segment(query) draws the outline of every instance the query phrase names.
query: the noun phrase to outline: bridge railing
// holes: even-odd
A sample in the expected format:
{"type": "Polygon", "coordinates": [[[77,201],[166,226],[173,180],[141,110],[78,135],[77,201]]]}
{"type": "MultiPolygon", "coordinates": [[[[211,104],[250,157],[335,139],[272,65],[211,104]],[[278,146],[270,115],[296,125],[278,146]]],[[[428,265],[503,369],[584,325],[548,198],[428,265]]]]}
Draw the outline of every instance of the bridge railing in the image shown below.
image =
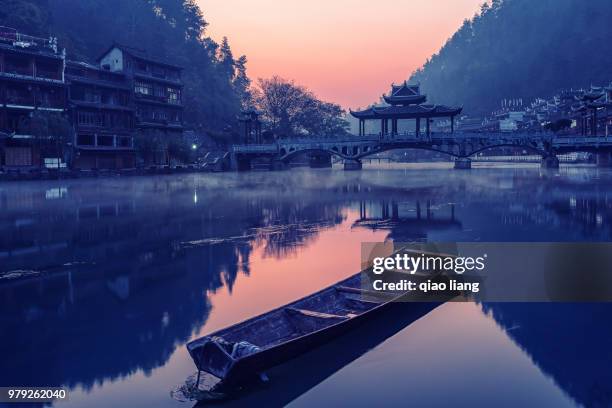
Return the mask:
{"type": "Polygon", "coordinates": [[[236,153],[274,153],[278,152],[279,148],[278,143],[274,143],[270,144],[260,144],[238,145],[232,145],[232,151],[236,153]]]}

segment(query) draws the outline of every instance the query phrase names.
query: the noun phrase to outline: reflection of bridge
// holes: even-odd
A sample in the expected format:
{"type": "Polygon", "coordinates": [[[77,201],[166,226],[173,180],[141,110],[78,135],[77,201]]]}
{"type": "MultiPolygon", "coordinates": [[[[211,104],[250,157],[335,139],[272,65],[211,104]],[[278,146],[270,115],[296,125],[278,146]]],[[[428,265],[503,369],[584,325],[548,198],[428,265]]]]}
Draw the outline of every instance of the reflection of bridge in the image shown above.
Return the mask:
{"type": "Polygon", "coordinates": [[[378,203],[362,201],[359,202],[359,218],[354,222],[353,227],[365,228],[376,231],[381,230],[390,232],[386,239],[392,239],[396,242],[409,242],[427,239],[427,232],[435,230],[445,230],[461,228],[462,224],[455,216],[455,204],[450,205],[450,214],[440,217],[435,217],[433,208],[430,200],[426,200],[425,208],[422,208],[421,202],[417,200],[414,206],[409,202],[388,201],[382,200],[378,203]]]}
{"type": "Polygon", "coordinates": [[[308,152],[326,165],[332,155],[342,158],[345,162],[345,169],[360,169],[362,158],[375,154],[396,149],[421,149],[445,154],[455,158],[455,168],[471,168],[470,157],[489,149],[505,147],[514,147],[529,151],[542,157],[542,167],[558,167],[559,161],[555,155],[579,151],[609,154],[612,150],[612,138],[592,136],[568,137],[542,132],[482,133],[457,132],[453,133],[434,133],[422,135],[413,133],[379,136],[355,136],[343,139],[282,139],[270,144],[257,144],[233,145],[231,154],[232,168],[236,170],[249,170],[252,160],[265,158],[269,160],[273,168],[281,168],[294,157],[308,152]]]}

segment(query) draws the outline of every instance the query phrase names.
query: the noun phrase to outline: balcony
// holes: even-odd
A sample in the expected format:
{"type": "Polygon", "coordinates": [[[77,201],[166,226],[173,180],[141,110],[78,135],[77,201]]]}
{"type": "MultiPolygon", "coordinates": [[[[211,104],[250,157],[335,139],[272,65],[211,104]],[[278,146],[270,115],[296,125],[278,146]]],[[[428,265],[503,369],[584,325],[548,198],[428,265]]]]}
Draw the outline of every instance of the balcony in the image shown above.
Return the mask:
{"type": "Polygon", "coordinates": [[[21,65],[11,64],[8,62],[6,62],[4,67],[3,72],[8,74],[24,76],[34,77],[32,66],[28,65],[21,65]]]}
{"type": "Polygon", "coordinates": [[[39,78],[55,80],[60,80],[62,79],[58,69],[46,69],[39,67],[37,67],[36,72],[36,77],[39,78]]]}
{"type": "Polygon", "coordinates": [[[0,75],[2,76],[18,78],[35,79],[44,81],[63,82],[59,67],[58,69],[53,68],[53,69],[37,67],[35,69],[29,64],[25,65],[19,64],[13,64],[6,60],[4,66],[0,66],[0,75]]]}
{"type": "Polygon", "coordinates": [[[176,99],[171,99],[167,96],[157,96],[149,94],[145,94],[136,92],[135,94],[137,101],[150,102],[166,105],[171,105],[181,107],[182,105],[181,101],[176,99]]]}
{"type": "Polygon", "coordinates": [[[115,135],[93,135],[83,134],[77,136],[76,143],[76,147],[80,149],[99,150],[133,150],[134,146],[133,137],[129,136],[115,135]]]}
{"type": "Polygon", "coordinates": [[[23,106],[34,107],[35,105],[35,99],[33,95],[14,95],[12,96],[7,96],[4,103],[7,105],[23,106]]]}
{"type": "Polygon", "coordinates": [[[171,75],[159,73],[155,73],[136,69],[134,72],[135,76],[148,79],[160,80],[166,82],[176,84],[180,84],[181,80],[179,76],[175,75],[171,75]]]}
{"type": "Polygon", "coordinates": [[[180,128],[183,126],[181,121],[172,120],[157,118],[146,117],[144,118],[137,118],[137,125],[145,127],[165,127],[180,128]]]}

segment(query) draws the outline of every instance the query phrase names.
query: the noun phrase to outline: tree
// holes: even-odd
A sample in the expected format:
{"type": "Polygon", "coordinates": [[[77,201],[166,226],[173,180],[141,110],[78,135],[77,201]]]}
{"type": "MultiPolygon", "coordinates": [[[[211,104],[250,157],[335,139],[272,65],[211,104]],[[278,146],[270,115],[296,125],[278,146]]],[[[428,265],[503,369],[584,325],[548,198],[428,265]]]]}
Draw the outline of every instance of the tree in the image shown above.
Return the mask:
{"type": "Polygon", "coordinates": [[[258,88],[253,91],[253,96],[255,107],[262,112],[264,120],[270,129],[279,137],[293,137],[298,136],[327,137],[345,134],[349,123],[344,120],[344,112],[340,106],[319,100],[306,88],[278,76],[267,79],[259,79],[258,88]]]}
{"type": "Polygon", "coordinates": [[[233,56],[227,37],[223,37],[221,45],[218,52],[218,62],[222,73],[226,76],[228,81],[233,82],[235,75],[235,64],[233,56]]]}
{"type": "Polygon", "coordinates": [[[245,55],[242,55],[235,63],[236,72],[235,77],[233,81],[234,88],[236,92],[240,99],[242,108],[245,109],[252,107],[253,103],[251,89],[250,91],[251,81],[248,77],[246,70],[247,59],[245,55]]]}
{"type": "Polygon", "coordinates": [[[439,51],[410,76],[412,81],[419,82],[428,95],[430,101],[464,106],[464,111],[477,114],[485,114],[498,107],[502,98],[522,98],[526,100],[552,94],[560,89],[586,87],[592,84],[608,84],[611,78],[608,66],[612,66],[612,54],[604,49],[601,45],[609,43],[612,14],[612,3],[608,0],[540,0],[536,2],[529,0],[493,0],[489,6],[483,5],[479,14],[464,23],[439,51]]]}
{"type": "Polygon", "coordinates": [[[19,30],[26,30],[32,35],[46,35],[44,28],[47,26],[49,17],[48,12],[48,5],[46,0],[3,0],[0,9],[0,19],[1,25],[19,30]]]}

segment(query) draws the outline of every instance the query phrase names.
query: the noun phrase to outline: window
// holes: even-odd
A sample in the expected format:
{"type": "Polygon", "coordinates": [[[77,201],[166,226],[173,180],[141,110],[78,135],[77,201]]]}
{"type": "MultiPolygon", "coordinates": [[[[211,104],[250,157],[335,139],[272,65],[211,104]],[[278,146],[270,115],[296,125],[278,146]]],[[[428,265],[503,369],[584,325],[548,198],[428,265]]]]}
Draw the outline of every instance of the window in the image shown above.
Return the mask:
{"type": "Polygon", "coordinates": [[[154,118],[151,110],[144,108],[138,108],[138,113],[137,111],[138,116],[141,121],[148,121],[154,118]]]}
{"type": "Polygon", "coordinates": [[[32,67],[28,58],[21,56],[13,56],[5,55],[5,62],[4,60],[5,68],[5,72],[13,74],[33,76],[33,72],[32,67]]]}
{"type": "Polygon", "coordinates": [[[88,126],[104,126],[105,121],[104,118],[104,114],[100,113],[92,112],[82,111],[77,114],[77,121],[79,125],[88,126]]]}
{"type": "Polygon", "coordinates": [[[44,158],[44,166],[47,168],[65,168],[66,166],[66,162],[62,162],[61,158],[44,158]]]}
{"type": "Polygon", "coordinates": [[[103,135],[99,136],[97,142],[98,146],[113,146],[114,144],[114,137],[112,136],[103,135]]]}
{"type": "Polygon", "coordinates": [[[173,111],[175,112],[171,112],[170,117],[172,122],[178,123],[181,122],[181,115],[180,111],[173,111]]]}
{"type": "Polygon", "coordinates": [[[93,135],[86,135],[80,134],[82,135],[78,135],[77,140],[77,144],[80,145],[94,145],[95,143],[95,139],[93,135]]]}
{"type": "Polygon", "coordinates": [[[145,95],[153,95],[153,87],[152,85],[145,82],[140,81],[136,81],[135,84],[135,89],[134,89],[136,94],[145,95]]]}
{"type": "Polygon", "coordinates": [[[158,97],[162,98],[166,98],[166,90],[164,87],[160,86],[156,87],[155,86],[154,92],[155,90],[155,96],[158,97]]]}
{"type": "Polygon", "coordinates": [[[168,99],[168,103],[175,104],[180,104],[181,102],[181,96],[180,89],[173,88],[168,86],[167,91],[168,99]]]}
{"type": "Polygon", "coordinates": [[[161,120],[165,120],[167,119],[167,115],[166,111],[155,111],[154,114],[154,119],[161,120]]]}

